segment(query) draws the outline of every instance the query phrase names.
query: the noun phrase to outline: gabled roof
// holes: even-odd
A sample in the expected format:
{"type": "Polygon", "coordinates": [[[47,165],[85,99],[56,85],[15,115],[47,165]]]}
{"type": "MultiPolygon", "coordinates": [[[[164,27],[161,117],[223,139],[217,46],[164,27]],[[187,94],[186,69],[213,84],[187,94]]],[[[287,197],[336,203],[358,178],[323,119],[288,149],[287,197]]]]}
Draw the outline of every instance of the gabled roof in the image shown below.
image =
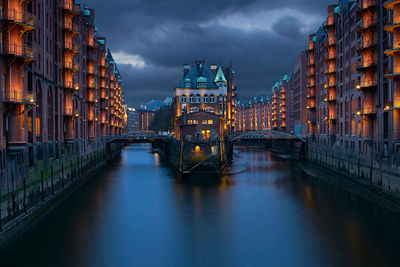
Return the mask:
{"type": "Polygon", "coordinates": [[[190,88],[197,88],[197,83],[199,78],[201,80],[198,82],[205,82],[206,84],[206,88],[204,89],[216,89],[218,88],[214,82],[215,76],[215,75],[204,62],[201,63],[201,67],[200,69],[200,64],[195,64],[191,67],[189,71],[178,84],[178,88],[186,88],[185,83],[189,83],[189,81],[191,85],[190,88]]]}

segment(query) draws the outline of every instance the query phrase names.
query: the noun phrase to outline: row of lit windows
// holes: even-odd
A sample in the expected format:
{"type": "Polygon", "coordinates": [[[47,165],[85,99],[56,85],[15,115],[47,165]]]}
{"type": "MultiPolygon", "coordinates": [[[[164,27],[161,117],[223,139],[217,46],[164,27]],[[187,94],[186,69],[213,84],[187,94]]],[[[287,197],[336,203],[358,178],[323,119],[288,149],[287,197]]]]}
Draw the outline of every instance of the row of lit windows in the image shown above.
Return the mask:
{"type": "MultiPolygon", "coordinates": [[[[198,88],[205,88],[207,87],[207,83],[203,82],[198,82],[197,85],[198,88]]],[[[185,87],[187,88],[191,88],[191,84],[192,83],[188,82],[186,84],[185,82],[185,87]]]]}
{"type": "Polygon", "coordinates": [[[180,102],[183,103],[202,103],[215,103],[216,101],[216,97],[212,95],[210,96],[204,95],[206,96],[200,97],[202,96],[198,95],[197,94],[196,99],[194,95],[192,95],[188,97],[184,96],[181,96],[180,98],[180,102]]]}
{"type": "MultiPolygon", "coordinates": [[[[213,120],[202,120],[201,123],[202,121],[202,125],[213,125],[213,120]]],[[[192,125],[198,125],[199,123],[199,121],[197,120],[189,120],[188,119],[187,124],[192,125]]]]}

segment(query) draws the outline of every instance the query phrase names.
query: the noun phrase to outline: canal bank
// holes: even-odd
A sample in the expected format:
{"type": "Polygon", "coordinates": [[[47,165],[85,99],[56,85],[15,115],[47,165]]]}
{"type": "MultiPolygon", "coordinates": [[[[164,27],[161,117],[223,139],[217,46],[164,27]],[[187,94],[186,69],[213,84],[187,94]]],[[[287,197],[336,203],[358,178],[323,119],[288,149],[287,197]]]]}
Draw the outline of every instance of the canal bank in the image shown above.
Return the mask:
{"type": "Polygon", "coordinates": [[[43,216],[51,210],[63,200],[68,195],[81,185],[108,162],[117,157],[120,152],[123,145],[119,144],[108,143],[103,140],[92,140],[88,142],[78,140],[60,145],[60,149],[61,153],[50,153],[52,144],[45,144],[40,147],[41,154],[40,159],[35,162],[30,166],[27,164],[17,164],[15,158],[10,157],[7,171],[1,179],[0,196],[0,248],[4,247],[29,228],[43,216]]]}
{"type": "Polygon", "coordinates": [[[308,141],[307,144],[306,154],[307,161],[334,172],[337,174],[347,178],[356,183],[372,191],[389,199],[398,205],[400,205],[400,160],[393,158],[386,158],[379,155],[355,154],[353,151],[347,152],[335,147],[332,147],[328,149],[312,141],[308,141]]]}
{"type": "Polygon", "coordinates": [[[399,214],[324,181],[324,177],[317,178],[303,172],[295,161],[280,158],[265,149],[236,147],[231,174],[219,180],[181,179],[162,162],[158,153],[153,154],[150,145],[135,145],[124,148],[119,158],[96,175],[96,179],[89,180],[33,227],[0,254],[3,266],[39,266],[44,267],[63,266],[195,266],[312,266],[397,266],[398,260],[397,242],[400,237],[399,214]]]}

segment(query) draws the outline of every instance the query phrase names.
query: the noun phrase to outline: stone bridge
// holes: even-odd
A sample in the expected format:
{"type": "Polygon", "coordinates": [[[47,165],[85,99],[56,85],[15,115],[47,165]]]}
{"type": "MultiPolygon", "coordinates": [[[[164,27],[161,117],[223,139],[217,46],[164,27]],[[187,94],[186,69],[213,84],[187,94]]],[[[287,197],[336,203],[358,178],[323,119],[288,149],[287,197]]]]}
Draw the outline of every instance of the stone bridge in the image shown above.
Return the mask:
{"type": "Polygon", "coordinates": [[[145,132],[131,132],[123,135],[117,136],[116,136],[112,138],[107,141],[109,143],[143,143],[161,141],[167,141],[171,139],[171,136],[165,135],[161,135],[153,133],[145,132]]]}
{"type": "Polygon", "coordinates": [[[250,141],[255,140],[276,141],[280,140],[284,141],[286,140],[288,141],[301,142],[305,141],[303,139],[299,137],[285,132],[265,130],[266,131],[251,131],[243,133],[236,133],[232,135],[229,137],[229,141],[250,141]]]}

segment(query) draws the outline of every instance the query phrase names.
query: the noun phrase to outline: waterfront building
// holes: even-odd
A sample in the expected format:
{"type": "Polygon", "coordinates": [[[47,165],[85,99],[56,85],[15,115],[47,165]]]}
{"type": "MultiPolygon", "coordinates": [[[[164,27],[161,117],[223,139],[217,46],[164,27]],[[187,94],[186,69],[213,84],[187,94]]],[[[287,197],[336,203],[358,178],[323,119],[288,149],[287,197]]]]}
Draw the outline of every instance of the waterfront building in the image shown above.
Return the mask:
{"type": "Polygon", "coordinates": [[[234,78],[235,72],[231,67],[225,68],[215,65],[206,65],[204,61],[196,61],[191,65],[185,64],[183,70],[183,76],[178,85],[174,90],[174,109],[175,119],[174,126],[175,138],[180,139],[185,138],[186,131],[181,131],[189,125],[195,125],[188,128],[195,129],[195,133],[189,135],[201,136],[206,139],[211,136],[211,132],[219,137],[223,137],[228,134],[233,133],[235,126],[235,87],[234,78]]]}
{"type": "Polygon", "coordinates": [[[139,131],[147,132],[151,132],[152,130],[150,129],[152,124],[154,120],[155,115],[155,111],[150,110],[138,109],[139,125],[139,131]]]}
{"type": "Polygon", "coordinates": [[[62,154],[86,151],[108,137],[121,134],[124,127],[124,111],[122,93],[122,78],[106,44],[106,38],[98,36],[94,10],[80,5],[73,0],[37,1],[4,0],[1,4],[1,21],[0,82],[1,86],[0,97],[0,128],[1,138],[0,147],[2,178],[9,176],[16,177],[25,176],[29,166],[33,167],[38,160],[59,159],[62,154]]]}
{"type": "Polygon", "coordinates": [[[127,131],[128,133],[133,132],[138,132],[139,130],[139,116],[139,110],[137,110],[134,108],[127,108],[127,131]]]}
{"type": "Polygon", "coordinates": [[[288,132],[300,137],[304,137],[307,133],[308,128],[307,121],[307,110],[303,107],[307,106],[307,65],[307,56],[305,52],[302,52],[300,56],[296,60],[293,66],[293,73],[290,80],[288,87],[288,105],[289,109],[287,123],[288,121],[288,132]]]}
{"type": "Polygon", "coordinates": [[[268,128],[268,106],[270,102],[270,98],[267,96],[261,96],[253,98],[247,101],[236,101],[236,132],[256,131],[265,130],[268,128]]]}

